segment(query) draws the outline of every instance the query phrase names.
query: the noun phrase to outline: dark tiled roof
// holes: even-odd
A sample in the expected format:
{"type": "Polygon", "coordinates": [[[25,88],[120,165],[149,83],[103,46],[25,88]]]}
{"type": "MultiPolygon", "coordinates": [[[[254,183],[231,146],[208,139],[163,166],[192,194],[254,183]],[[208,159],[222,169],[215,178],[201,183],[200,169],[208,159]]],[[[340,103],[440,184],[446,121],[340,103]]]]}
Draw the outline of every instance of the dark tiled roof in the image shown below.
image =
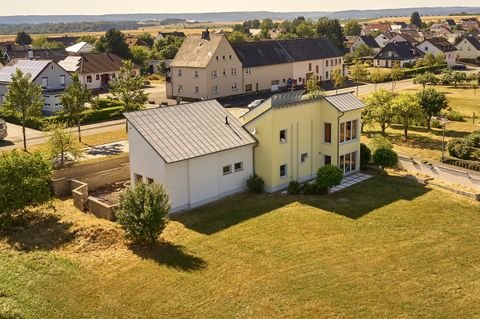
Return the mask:
{"type": "Polygon", "coordinates": [[[241,61],[244,67],[253,67],[311,60],[341,57],[343,54],[335,44],[331,40],[324,38],[303,38],[305,39],[282,40],[271,40],[252,42],[246,42],[231,44],[237,55],[241,61]]]}
{"type": "Polygon", "coordinates": [[[456,26],[456,22],[452,19],[447,19],[446,21],[449,26],[456,26]]]}
{"type": "Polygon", "coordinates": [[[47,40],[49,42],[59,42],[63,44],[65,46],[70,46],[76,44],[80,37],[76,36],[64,36],[62,37],[48,37],[47,40]]]}
{"type": "Polygon", "coordinates": [[[375,58],[376,59],[399,60],[409,60],[421,57],[423,53],[415,48],[412,44],[406,41],[401,42],[392,42],[387,44],[380,52],[375,58]],[[393,53],[393,55],[389,53],[393,53]]]}
{"type": "Polygon", "coordinates": [[[184,32],[172,31],[174,32],[159,32],[159,35],[162,35],[163,37],[172,36],[178,37],[185,38],[186,36],[184,32]]]}
{"type": "MultiPolygon", "coordinates": [[[[63,48],[59,49],[32,49],[33,55],[33,59],[38,60],[52,60],[58,63],[60,61],[64,59],[68,56],[67,51],[63,48]]],[[[28,59],[28,48],[18,50],[11,50],[6,52],[10,60],[17,59],[28,59]]]]}
{"type": "Polygon", "coordinates": [[[379,44],[377,42],[373,36],[361,36],[362,41],[369,47],[372,48],[380,48],[379,44]]]}
{"type": "Polygon", "coordinates": [[[112,53],[89,53],[85,54],[82,54],[81,68],[80,71],[83,74],[96,73],[107,72],[111,72],[120,70],[122,63],[122,58],[112,53]]]}
{"type": "Polygon", "coordinates": [[[470,37],[466,37],[465,40],[469,41],[477,50],[480,50],[480,42],[476,37],[468,36],[470,37]]]}
{"type": "Polygon", "coordinates": [[[454,45],[449,42],[444,38],[435,37],[424,41],[428,41],[431,43],[436,47],[443,52],[446,52],[457,51],[457,49],[454,45]]]}

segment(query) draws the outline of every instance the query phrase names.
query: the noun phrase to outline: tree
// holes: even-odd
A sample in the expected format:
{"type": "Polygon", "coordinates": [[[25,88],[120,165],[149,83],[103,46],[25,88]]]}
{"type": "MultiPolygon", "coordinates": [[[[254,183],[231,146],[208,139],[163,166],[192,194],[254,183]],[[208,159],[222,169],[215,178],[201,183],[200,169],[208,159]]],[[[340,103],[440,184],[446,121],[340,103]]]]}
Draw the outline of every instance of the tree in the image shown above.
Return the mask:
{"type": "Polygon", "coordinates": [[[158,59],[173,59],[177,53],[179,49],[183,43],[184,39],[179,37],[173,36],[168,36],[164,38],[157,40],[154,44],[153,51],[153,55],[158,59]]]}
{"type": "Polygon", "coordinates": [[[56,41],[48,41],[47,37],[43,36],[39,36],[34,39],[32,43],[32,47],[35,49],[51,49],[64,48],[64,47],[63,43],[56,41]]]}
{"type": "Polygon", "coordinates": [[[392,91],[395,89],[397,81],[402,79],[404,75],[403,71],[401,68],[399,63],[397,62],[392,65],[392,70],[391,68],[390,76],[392,83],[392,91]]]}
{"type": "Polygon", "coordinates": [[[460,84],[466,81],[467,79],[467,74],[464,72],[453,72],[452,79],[454,83],[455,88],[457,88],[457,86],[460,82],[460,84]]]}
{"type": "Polygon", "coordinates": [[[354,65],[351,67],[350,72],[350,76],[352,79],[356,84],[356,95],[360,94],[359,93],[359,83],[362,81],[366,80],[368,76],[368,71],[365,65],[359,61],[356,61],[354,65]]]}
{"type": "Polygon", "coordinates": [[[344,175],[343,170],[335,166],[331,165],[325,165],[318,170],[315,183],[317,187],[321,190],[328,191],[333,187],[338,185],[342,182],[344,175]]]}
{"type": "Polygon", "coordinates": [[[372,157],[374,165],[381,167],[382,169],[396,166],[398,162],[398,156],[396,152],[392,149],[390,148],[383,148],[383,147],[375,150],[372,157]]]}
{"type": "Polygon", "coordinates": [[[439,115],[442,110],[448,108],[448,101],[445,94],[437,91],[433,88],[429,88],[424,90],[417,93],[418,98],[420,106],[422,109],[426,119],[428,129],[432,128],[431,127],[431,120],[434,115],[439,115]]]}
{"type": "Polygon", "coordinates": [[[311,76],[307,81],[306,86],[306,91],[308,93],[301,98],[305,100],[309,99],[316,98],[323,95],[324,93],[315,77],[316,76],[311,76]]]}
{"type": "Polygon", "coordinates": [[[424,90],[426,86],[428,84],[436,85],[438,83],[438,79],[433,72],[425,72],[425,73],[419,74],[416,75],[414,79],[414,84],[421,84],[423,87],[424,90]]]}
{"type": "Polygon", "coordinates": [[[394,99],[392,107],[395,115],[400,121],[403,127],[405,140],[408,140],[408,130],[412,122],[418,119],[422,114],[422,109],[420,106],[419,101],[417,95],[408,93],[401,93],[398,97],[394,99]]]}
{"type": "Polygon", "coordinates": [[[374,84],[375,82],[375,93],[377,90],[377,85],[385,80],[385,75],[377,68],[374,69],[374,70],[370,72],[370,79],[374,84]]]}
{"type": "Polygon", "coordinates": [[[412,24],[418,27],[419,28],[421,28],[423,24],[419,13],[420,12],[413,12],[410,19],[410,24],[412,24]]]}
{"type": "Polygon", "coordinates": [[[338,66],[332,71],[331,75],[331,79],[333,83],[335,90],[336,88],[336,93],[338,93],[338,89],[344,86],[345,82],[345,78],[343,74],[343,71],[340,66],[338,66]]]}
{"type": "Polygon", "coordinates": [[[247,40],[247,38],[246,34],[238,31],[234,31],[229,34],[228,34],[227,38],[231,44],[239,43],[248,41],[247,40]]]}
{"type": "Polygon", "coordinates": [[[61,99],[62,101],[63,109],[62,114],[65,115],[74,122],[77,127],[78,133],[78,141],[81,142],[81,125],[82,115],[86,108],[85,104],[91,101],[92,94],[86,85],[82,85],[80,81],[77,72],[72,77],[72,82],[66,89],[61,99]]]}
{"type": "Polygon", "coordinates": [[[124,34],[120,30],[116,29],[109,29],[105,35],[101,36],[99,40],[95,44],[97,50],[101,52],[106,52],[113,53],[123,58],[129,58],[130,54],[129,48],[126,42],[126,38],[124,34]]]}
{"type": "Polygon", "coordinates": [[[91,35],[82,35],[77,41],[77,43],[81,42],[85,42],[94,45],[98,39],[95,36],[91,35]]]}
{"type": "Polygon", "coordinates": [[[340,24],[339,20],[336,19],[320,18],[317,23],[316,30],[317,28],[317,35],[321,37],[325,37],[331,39],[340,49],[344,49],[344,37],[343,30],[340,24]]]}
{"type": "Polygon", "coordinates": [[[359,36],[361,35],[361,31],[362,29],[358,21],[354,20],[350,20],[346,22],[344,26],[344,34],[347,36],[359,36]]]}
{"type": "Polygon", "coordinates": [[[65,167],[65,161],[67,155],[71,155],[75,160],[81,153],[80,144],[76,142],[70,130],[68,130],[66,124],[56,124],[51,126],[49,135],[48,146],[50,157],[54,161],[56,168],[61,168],[65,167]]]}
{"type": "Polygon", "coordinates": [[[51,166],[49,161],[38,153],[31,154],[22,152],[13,151],[0,153],[0,225],[8,220],[11,214],[22,210],[29,206],[36,206],[45,203],[51,198],[50,179],[52,172],[51,166]]]}
{"type": "Polygon", "coordinates": [[[132,62],[142,67],[142,69],[145,68],[147,60],[150,58],[151,53],[149,49],[147,47],[143,46],[136,46],[136,45],[132,47],[131,46],[130,51],[132,62]]]}
{"type": "Polygon", "coordinates": [[[359,58],[371,56],[373,55],[373,49],[370,48],[370,47],[363,43],[362,43],[356,47],[352,53],[353,58],[359,59],[359,58]]]}
{"type": "Polygon", "coordinates": [[[270,32],[269,34],[269,29],[265,27],[263,27],[260,32],[258,36],[259,39],[271,39],[270,32]]]}
{"type": "Polygon", "coordinates": [[[24,45],[28,45],[32,44],[33,39],[32,38],[30,35],[23,31],[22,31],[18,33],[17,33],[15,41],[17,44],[24,45]]]}
{"type": "Polygon", "coordinates": [[[454,138],[449,141],[447,145],[447,149],[450,155],[450,156],[462,159],[469,159],[471,154],[471,151],[470,146],[467,140],[462,138],[454,138]]]}
{"type": "Polygon", "coordinates": [[[153,37],[150,33],[146,32],[145,32],[138,35],[138,39],[142,41],[146,44],[147,44],[149,48],[153,48],[152,47],[154,43],[154,39],[153,37]]]}
{"type": "Polygon", "coordinates": [[[26,122],[31,119],[37,118],[41,116],[41,111],[44,105],[44,100],[42,87],[31,81],[31,74],[24,74],[21,70],[17,69],[14,75],[12,76],[11,81],[8,85],[8,92],[6,96],[6,100],[3,107],[7,113],[10,112],[15,114],[20,118],[22,127],[23,141],[24,150],[27,151],[26,136],[26,122]]]}
{"type": "Polygon", "coordinates": [[[171,207],[168,194],[162,185],[152,184],[137,183],[134,188],[127,188],[121,196],[116,216],[120,225],[124,229],[126,238],[138,244],[151,244],[157,241],[159,236],[165,228],[168,222],[168,214],[171,207]]]}
{"type": "Polygon", "coordinates": [[[382,135],[384,135],[387,128],[392,124],[395,114],[394,109],[393,111],[392,103],[396,95],[395,93],[382,89],[379,90],[366,99],[365,103],[365,107],[362,113],[362,117],[365,122],[375,122],[379,124],[381,128],[382,135]]]}
{"type": "Polygon", "coordinates": [[[260,25],[260,29],[264,29],[264,28],[268,30],[272,30],[274,28],[274,24],[272,19],[268,18],[266,18],[262,20],[260,25]]]}
{"type": "Polygon", "coordinates": [[[315,35],[315,29],[313,25],[310,21],[304,21],[298,25],[295,30],[295,34],[299,37],[301,38],[305,38],[314,37],[315,35]]]}
{"type": "Polygon", "coordinates": [[[141,109],[148,100],[148,95],[143,91],[144,81],[143,77],[139,74],[132,76],[133,65],[131,61],[125,60],[122,65],[118,79],[111,84],[111,92],[114,98],[124,102],[124,112],[128,112],[137,110],[141,109]]]}

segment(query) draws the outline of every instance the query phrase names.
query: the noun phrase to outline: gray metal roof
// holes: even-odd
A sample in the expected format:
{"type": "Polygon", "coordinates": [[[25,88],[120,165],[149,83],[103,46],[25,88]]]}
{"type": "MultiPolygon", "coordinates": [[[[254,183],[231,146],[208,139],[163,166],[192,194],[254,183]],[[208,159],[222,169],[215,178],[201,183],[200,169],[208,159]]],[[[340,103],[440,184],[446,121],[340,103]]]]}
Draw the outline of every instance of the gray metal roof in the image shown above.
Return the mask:
{"type": "Polygon", "coordinates": [[[124,114],[129,122],[145,139],[163,159],[167,163],[172,163],[253,144],[257,141],[244,129],[239,121],[226,110],[215,100],[205,101],[168,107],[151,109],[128,113],[124,114]]]}
{"type": "Polygon", "coordinates": [[[13,76],[18,68],[25,74],[31,74],[31,80],[36,79],[40,74],[52,61],[50,60],[16,60],[13,65],[8,65],[0,69],[0,82],[7,82],[7,83],[11,82],[12,74],[13,76]]]}
{"type": "Polygon", "coordinates": [[[364,104],[356,97],[351,93],[349,91],[348,93],[333,95],[324,97],[327,101],[340,111],[342,112],[346,112],[350,111],[364,108],[364,104]]]}

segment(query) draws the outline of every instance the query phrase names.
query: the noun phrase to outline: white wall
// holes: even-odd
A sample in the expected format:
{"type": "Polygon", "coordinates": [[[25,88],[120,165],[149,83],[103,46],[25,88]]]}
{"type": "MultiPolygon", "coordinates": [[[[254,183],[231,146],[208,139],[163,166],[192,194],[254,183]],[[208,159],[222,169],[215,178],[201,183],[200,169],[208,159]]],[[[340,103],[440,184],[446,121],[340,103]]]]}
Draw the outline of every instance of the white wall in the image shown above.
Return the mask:
{"type": "Polygon", "coordinates": [[[456,51],[447,52],[445,53],[432,44],[428,41],[424,41],[417,46],[418,49],[426,54],[427,53],[431,53],[435,55],[435,56],[439,54],[444,54],[445,56],[445,61],[450,68],[456,64],[456,51]]]}
{"type": "Polygon", "coordinates": [[[102,74],[108,74],[110,78],[110,81],[117,79],[119,75],[119,71],[115,71],[115,72],[102,73],[94,74],[95,73],[89,74],[83,74],[80,76],[80,80],[82,84],[86,84],[88,89],[100,89],[102,86],[102,74]],[[92,82],[88,83],[87,78],[89,76],[91,76],[92,80],[92,82]],[[111,78],[113,74],[115,74],[115,78],[111,78]],[[97,75],[99,76],[98,81],[97,79],[97,75]]]}
{"type": "Polygon", "coordinates": [[[162,159],[137,131],[129,124],[130,166],[132,185],[135,185],[135,174],[142,175],[145,183],[148,177],[154,179],[155,183],[162,184],[167,188],[172,206],[171,213],[199,206],[245,189],[247,178],[253,174],[253,145],[246,146],[171,164],[166,164],[162,159]],[[238,162],[243,162],[243,171],[233,172],[233,165],[238,162]],[[232,165],[232,174],[223,175],[222,167],[227,165],[232,165]]]}
{"type": "Polygon", "coordinates": [[[464,39],[456,46],[458,50],[457,53],[456,51],[457,55],[460,59],[476,59],[480,58],[480,50],[477,50],[468,40],[464,39]]]}

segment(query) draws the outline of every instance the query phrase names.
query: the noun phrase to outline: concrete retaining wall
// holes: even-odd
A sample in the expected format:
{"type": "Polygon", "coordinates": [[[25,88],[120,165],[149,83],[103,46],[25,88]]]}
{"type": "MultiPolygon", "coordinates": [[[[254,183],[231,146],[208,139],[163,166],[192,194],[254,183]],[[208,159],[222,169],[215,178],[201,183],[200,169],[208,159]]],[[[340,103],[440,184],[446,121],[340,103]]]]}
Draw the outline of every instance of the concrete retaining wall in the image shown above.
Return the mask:
{"type": "Polygon", "coordinates": [[[88,185],[85,183],[75,180],[71,180],[70,183],[72,191],[72,194],[74,205],[76,208],[82,211],[86,211],[88,208],[87,204],[88,198],[88,185]]]}
{"type": "Polygon", "coordinates": [[[413,173],[418,173],[449,183],[464,186],[474,190],[480,192],[480,173],[475,172],[458,167],[438,162],[424,162],[420,159],[402,155],[399,155],[399,167],[413,173]]]}
{"type": "Polygon", "coordinates": [[[115,208],[119,205],[110,205],[104,202],[103,202],[97,198],[93,197],[89,196],[91,197],[88,197],[88,203],[89,211],[96,216],[100,218],[106,219],[112,221],[116,220],[115,213],[115,208]]]}

